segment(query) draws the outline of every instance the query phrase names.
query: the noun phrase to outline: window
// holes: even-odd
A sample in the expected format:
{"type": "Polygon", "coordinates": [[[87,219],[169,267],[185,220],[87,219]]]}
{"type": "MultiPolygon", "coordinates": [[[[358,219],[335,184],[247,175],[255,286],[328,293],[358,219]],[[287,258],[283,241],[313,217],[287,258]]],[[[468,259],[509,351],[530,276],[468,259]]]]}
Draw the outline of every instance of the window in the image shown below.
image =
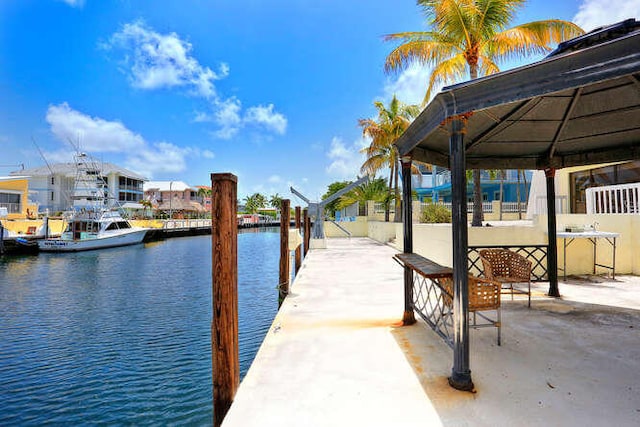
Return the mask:
{"type": "Polygon", "coordinates": [[[55,178],[56,177],[52,176],[50,181],[52,186],[55,185],[55,178]]]}
{"type": "Polygon", "coordinates": [[[500,201],[500,191],[496,191],[494,192],[494,196],[493,200],[500,201]]]}
{"type": "Polygon", "coordinates": [[[21,193],[10,193],[0,192],[0,207],[7,208],[7,213],[20,213],[22,209],[21,204],[21,193]]]}
{"type": "Polygon", "coordinates": [[[52,190],[50,197],[50,200],[53,201],[55,200],[55,194],[52,190]]]}

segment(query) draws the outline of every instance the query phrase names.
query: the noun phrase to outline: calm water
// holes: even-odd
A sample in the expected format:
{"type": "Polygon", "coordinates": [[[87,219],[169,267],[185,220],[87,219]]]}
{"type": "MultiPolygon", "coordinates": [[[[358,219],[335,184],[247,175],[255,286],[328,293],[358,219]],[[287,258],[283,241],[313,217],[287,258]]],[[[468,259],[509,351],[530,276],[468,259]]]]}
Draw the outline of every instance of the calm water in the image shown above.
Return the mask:
{"type": "MultiPolygon", "coordinates": [[[[212,309],[210,236],[171,239],[156,243],[73,254],[41,254],[37,256],[0,258],[0,425],[78,425],[85,424],[120,425],[208,425],[212,423],[212,409],[210,327],[212,309]]],[[[240,365],[242,376],[246,373],[277,311],[279,236],[277,228],[263,232],[242,233],[238,235],[240,365]]]]}

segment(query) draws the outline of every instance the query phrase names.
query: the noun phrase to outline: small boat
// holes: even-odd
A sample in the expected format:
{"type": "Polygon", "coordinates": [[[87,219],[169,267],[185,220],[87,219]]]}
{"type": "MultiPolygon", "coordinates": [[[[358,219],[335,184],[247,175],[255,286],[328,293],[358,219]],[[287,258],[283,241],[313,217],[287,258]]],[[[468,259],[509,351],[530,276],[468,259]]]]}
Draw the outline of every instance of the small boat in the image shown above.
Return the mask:
{"type": "Polygon", "coordinates": [[[134,227],[116,211],[107,210],[100,212],[79,212],[74,214],[67,224],[66,228],[59,238],[49,238],[37,241],[40,251],[57,252],[72,252],[131,245],[142,243],[148,230],[144,228],[134,227]]]}

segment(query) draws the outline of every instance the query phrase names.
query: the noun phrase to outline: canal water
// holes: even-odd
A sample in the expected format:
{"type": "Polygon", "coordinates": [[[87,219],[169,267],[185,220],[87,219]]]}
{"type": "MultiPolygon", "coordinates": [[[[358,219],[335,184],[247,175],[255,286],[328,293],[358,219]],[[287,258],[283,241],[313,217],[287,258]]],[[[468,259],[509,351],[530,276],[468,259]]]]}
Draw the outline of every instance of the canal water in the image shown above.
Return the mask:
{"type": "MultiPolygon", "coordinates": [[[[34,256],[0,258],[0,425],[212,425],[212,395],[210,329],[212,312],[211,289],[211,236],[196,236],[134,246],[68,254],[42,254],[34,256]]],[[[246,373],[277,311],[279,229],[241,230],[238,237],[239,336],[241,376],[246,373]]]]}

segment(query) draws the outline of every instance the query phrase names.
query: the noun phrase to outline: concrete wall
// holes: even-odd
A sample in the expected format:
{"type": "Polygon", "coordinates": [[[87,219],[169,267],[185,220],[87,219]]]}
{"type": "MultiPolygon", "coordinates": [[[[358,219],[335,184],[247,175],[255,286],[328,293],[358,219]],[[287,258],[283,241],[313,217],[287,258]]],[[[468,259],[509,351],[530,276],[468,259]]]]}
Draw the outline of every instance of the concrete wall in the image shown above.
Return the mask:
{"type": "MultiPolygon", "coordinates": [[[[356,217],[356,221],[343,221],[339,222],[340,226],[349,231],[352,237],[366,237],[368,234],[367,221],[367,217],[356,217]]],[[[349,237],[333,223],[325,220],[324,225],[325,236],[330,237],[349,237]]]]}
{"type": "MultiPolygon", "coordinates": [[[[578,214],[563,214],[557,216],[557,230],[563,230],[568,225],[589,226],[597,222],[596,230],[621,233],[616,240],[616,273],[625,274],[640,274],[640,215],[622,215],[600,214],[596,215],[578,214]]],[[[566,248],[567,264],[567,274],[591,274],[593,270],[593,246],[588,239],[576,239],[566,248]]],[[[597,239],[597,256],[599,264],[612,265],[613,247],[603,239],[597,239]]],[[[561,268],[564,262],[563,253],[564,239],[558,239],[558,263],[561,268]]],[[[537,228],[546,231],[547,216],[538,216],[534,221],[537,228]]],[[[599,268],[597,272],[602,273],[608,270],[599,268]]]]}
{"type": "MultiPolygon", "coordinates": [[[[558,229],[563,229],[566,224],[593,224],[596,220],[599,224],[597,230],[621,233],[617,242],[616,259],[616,274],[640,274],[640,215],[584,215],[566,214],[557,216],[558,229]]],[[[490,227],[468,227],[468,241],[470,246],[513,245],[546,245],[548,241],[546,231],[546,217],[540,216],[528,226],[518,222],[513,225],[503,224],[490,227]]],[[[453,266],[453,254],[451,224],[414,224],[413,230],[414,238],[414,252],[447,266],[453,266]]],[[[567,247],[567,274],[593,274],[593,246],[587,239],[577,239],[567,247]]],[[[401,252],[403,244],[402,224],[368,221],[369,237],[383,243],[395,242],[395,247],[401,252]]],[[[597,244],[598,263],[608,265],[612,264],[612,246],[603,239],[598,239],[597,244]]],[[[563,253],[563,239],[558,239],[558,263],[561,268],[564,262],[563,253]]],[[[597,268],[596,273],[601,274],[609,271],[605,269],[597,268]]]]}

